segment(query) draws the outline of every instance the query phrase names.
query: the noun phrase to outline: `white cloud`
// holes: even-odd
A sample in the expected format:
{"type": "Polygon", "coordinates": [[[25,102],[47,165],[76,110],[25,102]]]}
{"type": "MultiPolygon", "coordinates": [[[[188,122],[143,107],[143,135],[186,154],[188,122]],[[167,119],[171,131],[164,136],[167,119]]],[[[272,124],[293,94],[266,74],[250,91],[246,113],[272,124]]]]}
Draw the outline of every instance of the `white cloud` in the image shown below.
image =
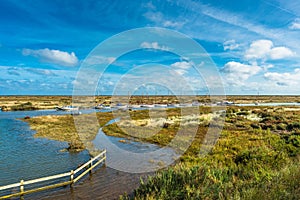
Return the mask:
{"type": "Polygon", "coordinates": [[[145,17],[149,20],[153,22],[158,26],[161,26],[169,28],[178,28],[176,29],[182,28],[182,26],[186,24],[186,21],[178,21],[178,18],[175,22],[175,20],[165,19],[165,17],[161,12],[157,12],[149,11],[145,13],[144,16],[145,17]]]}
{"type": "Polygon", "coordinates": [[[285,58],[294,56],[296,54],[289,49],[285,47],[275,47],[274,49],[273,47],[269,53],[269,57],[273,60],[276,60],[285,58]]]}
{"type": "Polygon", "coordinates": [[[187,73],[187,71],[183,69],[175,69],[174,71],[179,75],[183,75],[187,73]]]}
{"type": "Polygon", "coordinates": [[[231,84],[239,85],[243,85],[245,80],[246,80],[252,76],[257,74],[257,73],[261,71],[261,67],[254,65],[248,65],[237,62],[232,61],[225,64],[221,71],[226,74],[225,79],[225,80],[231,84]]]}
{"type": "Polygon", "coordinates": [[[273,42],[269,40],[257,40],[253,42],[252,42],[249,48],[250,49],[247,49],[244,56],[246,60],[256,60],[258,59],[267,60],[267,59],[276,60],[291,57],[295,55],[296,54],[289,49],[290,48],[284,47],[273,47],[273,42]]]}
{"type": "Polygon", "coordinates": [[[252,42],[249,49],[247,50],[246,51],[244,56],[247,60],[254,59],[261,59],[266,58],[268,54],[273,46],[273,42],[269,40],[259,40],[252,42]]]}
{"type": "Polygon", "coordinates": [[[268,72],[264,74],[264,76],[266,79],[271,81],[277,84],[277,85],[284,86],[295,86],[300,84],[300,78],[299,80],[300,74],[300,69],[298,68],[294,70],[294,73],[288,73],[268,72]]]}
{"type": "Polygon", "coordinates": [[[192,63],[184,61],[180,61],[182,62],[176,62],[170,65],[174,70],[177,74],[182,75],[186,74],[188,72],[188,68],[189,69],[193,66],[192,63]]]}
{"type": "Polygon", "coordinates": [[[300,18],[295,19],[290,25],[289,28],[293,30],[300,30],[300,18]]]}
{"type": "Polygon", "coordinates": [[[165,46],[161,46],[156,42],[151,42],[153,43],[149,42],[145,42],[141,43],[140,47],[143,48],[151,48],[165,51],[169,51],[171,49],[165,46]]]}
{"type": "Polygon", "coordinates": [[[179,28],[181,27],[186,23],[182,22],[175,22],[168,20],[166,20],[162,22],[162,24],[164,27],[173,28],[179,28]]]}
{"type": "Polygon", "coordinates": [[[267,71],[267,70],[272,68],[275,66],[272,64],[262,64],[264,65],[259,65],[264,69],[262,70],[267,71]]]}
{"type": "Polygon", "coordinates": [[[225,41],[223,44],[224,49],[225,51],[228,50],[233,50],[237,49],[240,45],[235,42],[237,41],[233,40],[227,40],[229,41],[225,41]]]}
{"type": "Polygon", "coordinates": [[[189,62],[183,61],[182,62],[178,62],[171,64],[171,67],[183,69],[186,69],[184,70],[191,68],[192,66],[193,65],[189,62]]]}
{"type": "Polygon", "coordinates": [[[76,66],[78,62],[78,58],[76,56],[74,52],[72,52],[70,53],[58,50],[51,50],[47,48],[43,49],[36,50],[28,49],[23,49],[22,53],[26,56],[30,55],[38,58],[43,62],[53,63],[56,64],[64,66],[76,66]]]}

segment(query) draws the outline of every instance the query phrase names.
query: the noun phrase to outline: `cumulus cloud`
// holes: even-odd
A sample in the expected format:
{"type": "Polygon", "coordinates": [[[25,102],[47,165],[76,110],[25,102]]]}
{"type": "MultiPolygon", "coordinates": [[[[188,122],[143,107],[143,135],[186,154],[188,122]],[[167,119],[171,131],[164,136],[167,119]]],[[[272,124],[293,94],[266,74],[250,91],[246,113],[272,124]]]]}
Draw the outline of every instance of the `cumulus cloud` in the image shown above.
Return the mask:
{"type": "Polygon", "coordinates": [[[153,43],[149,42],[144,42],[142,43],[141,43],[140,47],[143,48],[151,48],[160,50],[167,51],[171,49],[165,46],[161,46],[156,42],[151,42],[153,43]]]}
{"type": "Polygon", "coordinates": [[[224,51],[229,50],[233,50],[237,49],[240,45],[235,42],[237,41],[233,40],[227,40],[229,41],[225,41],[223,44],[224,51]]]}
{"type": "Polygon", "coordinates": [[[261,67],[254,65],[249,65],[240,63],[238,62],[232,61],[225,64],[221,71],[222,72],[226,74],[225,78],[229,83],[237,85],[242,85],[244,81],[261,71],[261,67]]]}
{"type": "Polygon", "coordinates": [[[28,49],[23,49],[22,53],[23,53],[24,56],[33,56],[38,58],[43,62],[53,63],[56,64],[64,66],[76,66],[78,63],[78,59],[75,54],[76,53],[72,52],[70,53],[58,50],[51,50],[47,48],[43,49],[36,50],[28,49]]]}
{"type": "Polygon", "coordinates": [[[274,49],[273,47],[269,53],[269,57],[273,60],[281,59],[289,57],[294,56],[295,53],[293,52],[289,49],[285,47],[275,47],[274,49]]]}
{"type": "Polygon", "coordinates": [[[273,46],[273,42],[269,40],[258,40],[253,42],[252,42],[249,49],[247,49],[244,56],[246,60],[255,60],[260,59],[267,60],[267,59],[276,60],[291,57],[295,55],[296,54],[289,49],[290,48],[284,47],[275,47],[273,46]]]}
{"type": "Polygon", "coordinates": [[[267,55],[270,51],[273,45],[272,41],[268,40],[258,40],[253,42],[252,42],[249,49],[246,51],[245,56],[246,59],[259,59],[267,57],[267,55]]]}
{"type": "Polygon", "coordinates": [[[184,61],[180,61],[182,62],[176,62],[170,65],[174,70],[177,74],[182,75],[186,74],[189,68],[190,69],[192,67],[192,63],[184,61]]]}
{"type": "Polygon", "coordinates": [[[172,67],[183,69],[188,69],[192,67],[192,64],[190,62],[182,61],[183,62],[178,62],[171,64],[171,68],[172,67]]]}
{"type": "Polygon", "coordinates": [[[295,19],[290,25],[289,28],[293,30],[300,30],[300,18],[295,19]]]}
{"type": "Polygon", "coordinates": [[[277,85],[284,86],[295,86],[300,84],[300,79],[299,81],[300,73],[300,68],[296,68],[293,73],[288,73],[268,72],[264,74],[265,79],[269,80],[277,84],[277,85]]]}

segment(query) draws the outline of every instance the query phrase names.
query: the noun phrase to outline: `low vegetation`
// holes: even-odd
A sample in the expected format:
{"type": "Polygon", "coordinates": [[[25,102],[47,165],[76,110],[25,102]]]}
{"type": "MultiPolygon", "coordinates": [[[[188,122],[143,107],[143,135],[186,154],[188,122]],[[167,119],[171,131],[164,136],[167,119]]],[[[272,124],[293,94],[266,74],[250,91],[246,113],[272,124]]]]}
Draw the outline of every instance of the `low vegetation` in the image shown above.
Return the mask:
{"type": "MultiPolygon", "coordinates": [[[[207,95],[199,96],[154,96],[150,95],[136,96],[130,96],[124,95],[126,96],[88,96],[84,97],[82,96],[77,100],[73,98],[74,102],[72,100],[72,96],[0,96],[0,107],[2,111],[21,110],[46,109],[54,109],[55,107],[69,105],[73,103],[76,106],[75,100],[80,107],[91,107],[95,106],[99,104],[103,104],[107,105],[119,103],[128,104],[161,104],[192,103],[193,101],[197,101],[203,103],[209,103],[217,101],[220,101],[225,98],[225,97],[211,97],[207,95]],[[30,106],[26,105],[29,101],[30,106]]],[[[252,103],[256,102],[261,103],[291,102],[300,102],[299,97],[297,96],[285,96],[283,99],[282,96],[266,96],[262,95],[258,96],[238,96],[226,96],[227,100],[237,103],[252,103]]]]}
{"type": "Polygon", "coordinates": [[[69,144],[68,151],[74,151],[78,152],[86,149],[89,142],[93,140],[97,134],[100,127],[107,123],[109,120],[113,119],[112,113],[97,113],[98,123],[90,123],[93,119],[93,115],[87,114],[75,116],[71,115],[56,115],[42,116],[29,118],[25,117],[23,120],[29,123],[31,128],[36,131],[35,137],[39,137],[46,138],[54,140],[68,142],[69,144]],[[76,119],[77,117],[77,121],[79,121],[84,125],[75,126],[76,119]]]}
{"type": "Polygon", "coordinates": [[[245,108],[233,107],[229,107],[227,111],[224,128],[217,143],[206,157],[199,154],[203,137],[206,131],[205,124],[200,124],[196,137],[192,144],[185,154],[181,158],[180,162],[164,170],[157,172],[155,176],[151,176],[145,182],[141,179],[141,186],[130,196],[122,196],[121,199],[250,199],[300,199],[300,140],[299,111],[287,111],[283,108],[258,108],[251,107],[245,108]]]}
{"type": "Polygon", "coordinates": [[[133,194],[120,197],[120,199],[256,199],[300,199],[300,112],[298,108],[288,107],[238,107],[232,106],[227,108],[226,114],[221,111],[211,112],[210,107],[200,107],[200,115],[194,115],[192,110],[187,110],[183,114],[181,109],[167,109],[165,113],[158,110],[151,113],[147,110],[139,111],[129,111],[131,121],[120,113],[97,113],[98,125],[89,124],[89,115],[40,117],[26,119],[37,132],[36,137],[44,137],[69,142],[74,144],[73,140],[82,142],[80,149],[84,148],[87,141],[92,140],[96,135],[98,129],[112,119],[120,115],[120,121],[103,127],[103,131],[108,135],[149,142],[164,146],[170,143],[180,129],[180,124],[184,122],[183,126],[186,133],[179,142],[179,146],[187,140],[189,131],[196,130],[196,135],[188,149],[174,165],[159,171],[153,176],[141,181],[140,187],[135,190],[133,194]],[[221,122],[216,119],[215,115],[221,116],[224,121],[224,126],[217,142],[206,155],[201,154],[203,148],[202,144],[208,129],[218,129],[221,122]],[[73,117],[80,117],[89,125],[79,131],[75,129],[73,117]],[[79,136],[80,132],[88,133],[85,137],[79,136]],[[152,130],[158,130],[154,135],[152,130]],[[160,127],[153,126],[154,123],[160,127]]]}

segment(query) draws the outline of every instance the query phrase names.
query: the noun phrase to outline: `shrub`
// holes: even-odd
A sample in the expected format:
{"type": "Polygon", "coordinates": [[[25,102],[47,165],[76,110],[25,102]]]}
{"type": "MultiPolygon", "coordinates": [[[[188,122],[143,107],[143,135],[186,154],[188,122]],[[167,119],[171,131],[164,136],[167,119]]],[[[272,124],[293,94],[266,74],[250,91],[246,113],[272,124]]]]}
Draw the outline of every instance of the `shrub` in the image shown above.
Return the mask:
{"type": "Polygon", "coordinates": [[[276,126],[277,131],[278,130],[286,130],[286,125],[282,123],[278,124],[276,126]]]}
{"type": "Polygon", "coordinates": [[[259,124],[253,123],[250,125],[253,129],[257,129],[261,128],[259,124]]]}
{"type": "Polygon", "coordinates": [[[286,128],[287,131],[292,131],[298,129],[300,129],[300,123],[299,122],[295,122],[292,124],[288,124],[286,128]]]}

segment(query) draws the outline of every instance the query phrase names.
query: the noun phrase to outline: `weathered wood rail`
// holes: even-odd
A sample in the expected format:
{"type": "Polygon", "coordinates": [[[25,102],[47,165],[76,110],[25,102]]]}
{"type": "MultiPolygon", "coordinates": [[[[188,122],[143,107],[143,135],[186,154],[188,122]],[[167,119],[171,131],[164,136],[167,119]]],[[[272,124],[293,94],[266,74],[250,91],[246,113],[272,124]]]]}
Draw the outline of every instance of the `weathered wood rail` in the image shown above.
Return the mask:
{"type": "Polygon", "coordinates": [[[93,169],[100,164],[105,162],[106,158],[106,150],[105,150],[101,152],[101,153],[94,157],[84,164],[76,169],[69,172],[59,174],[40,178],[26,181],[25,180],[21,180],[20,182],[3,186],[0,186],[0,192],[4,191],[5,192],[6,190],[6,194],[4,195],[0,193],[0,199],[7,199],[13,197],[21,196],[21,197],[27,194],[38,192],[46,190],[64,186],[69,185],[72,187],[74,183],[75,183],[85,175],[90,172],[93,169]],[[35,188],[31,189],[25,190],[25,186],[31,185],[34,184],[39,184],[41,183],[45,184],[43,185],[45,186],[39,186],[35,188]],[[19,192],[15,193],[7,194],[9,192],[8,190],[16,189],[19,188],[19,192]],[[67,179],[65,178],[69,177],[68,181],[60,182],[56,182],[63,178],[67,179]]]}

